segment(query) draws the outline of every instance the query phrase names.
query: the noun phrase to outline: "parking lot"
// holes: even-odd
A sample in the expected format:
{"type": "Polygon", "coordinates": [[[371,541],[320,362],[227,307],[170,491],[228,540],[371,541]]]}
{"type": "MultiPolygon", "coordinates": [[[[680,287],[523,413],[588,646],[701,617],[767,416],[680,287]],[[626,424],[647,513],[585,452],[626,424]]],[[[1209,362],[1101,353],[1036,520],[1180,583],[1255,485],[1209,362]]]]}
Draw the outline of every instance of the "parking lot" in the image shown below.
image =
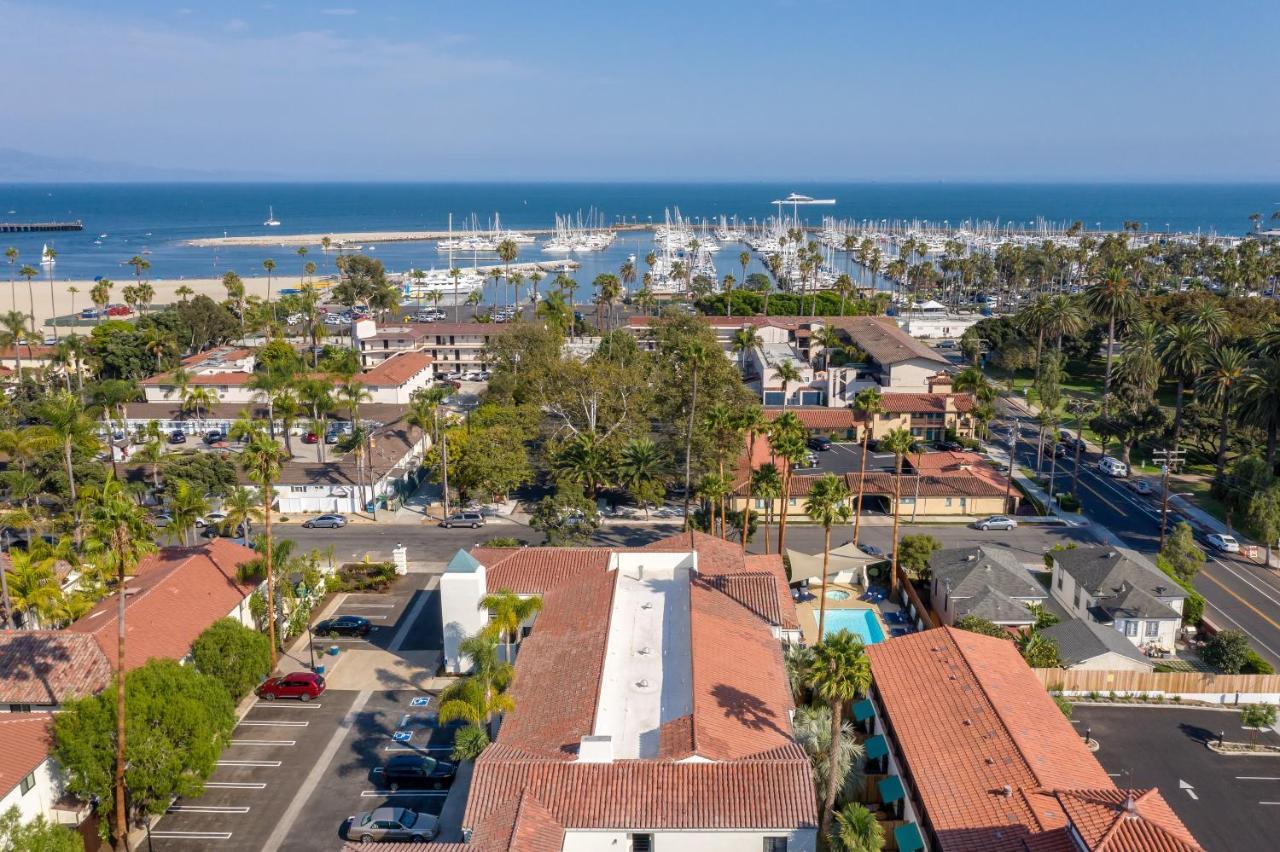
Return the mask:
{"type": "MultiPolygon", "coordinates": [[[[1274,849],[1280,827],[1280,758],[1264,756],[1223,756],[1210,751],[1204,744],[1224,731],[1226,741],[1247,741],[1251,732],[1241,729],[1238,713],[1185,707],[1140,708],[1076,706],[1073,715],[1073,723],[1082,736],[1086,730],[1101,744],[1096,756],[1118,786],[1128,788],[1156,787],[1199,841],[1209,850],[1274,849]]],[[[1257,734],[1259,741],[1280,746],[1280,736],[1270,732],[1257,734]]]]}
{"type": "MultiPolygon", "coordinates": [[[[285,699],[255,702],[238,725],[201,797],[177,801],[150,832],[154,850],[205,848],[223,850],[295,849],[311,851],[338,848],[345,819],[359,812],[390,805],[438,815],[449,791],[387,791],[378,772],[385,761],[396,754],[416,752],[447,760],[452,747],[453,728],[441,728],[435,720],[436,692],[416,686],[404,673],[409,668],[425,677],[434,674],[440,636],[440,611],[436,576],[403,576],[388,593],[352,593],[339,598],[330,615],[360,615],[375,625],[367,637],[317,637],[316,662],[327,666],[328,690],[308,703],[285,699]],[[330,645],[340,648],[336,657],[327,654],[330,645]]],[[[281,669],[306,669],[311,659],[305,642],[294,657],[282,657],[281,669]]]]}

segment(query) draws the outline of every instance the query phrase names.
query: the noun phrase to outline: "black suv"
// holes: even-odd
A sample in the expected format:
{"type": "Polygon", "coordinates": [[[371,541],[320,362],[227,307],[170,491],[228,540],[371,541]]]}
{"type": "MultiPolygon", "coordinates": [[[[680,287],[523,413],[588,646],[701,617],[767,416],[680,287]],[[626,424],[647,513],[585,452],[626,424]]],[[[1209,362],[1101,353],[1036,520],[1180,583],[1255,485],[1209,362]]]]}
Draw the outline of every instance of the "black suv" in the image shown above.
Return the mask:
{"type": "Polygon", "coordinates": [[[820,451],[826,451],[830,450],[832,446],[832,442],[829,437],[822,435],[816,435],[809,438],[807,444],[812,449],[820,451]]]}
{"type": "Polygon", "coordinates": [[[384,783],[390,791],[394,791],[400,788],[428,788],[441,789],[452,784],[457,771],[455,765],[424,755],[410,754],[395,756],[388,761],[382,772],[384,783]]]}

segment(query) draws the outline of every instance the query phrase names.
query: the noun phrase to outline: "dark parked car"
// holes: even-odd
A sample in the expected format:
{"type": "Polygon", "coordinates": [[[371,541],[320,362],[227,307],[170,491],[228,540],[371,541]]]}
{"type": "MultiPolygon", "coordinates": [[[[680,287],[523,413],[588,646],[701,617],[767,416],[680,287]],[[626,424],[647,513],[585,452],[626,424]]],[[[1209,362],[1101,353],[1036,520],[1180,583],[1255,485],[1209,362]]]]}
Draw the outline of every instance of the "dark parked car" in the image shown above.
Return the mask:
{"type": "Polygon", "coordinates": [[[882,556],[883,552],[881,549],[873,545],[864,543],[859,543],[858,548],[859,550],[868,555],[875,556],[882,556]]]}
{"type": "Polygon", "coordinates": [[[169,444],[185,444],[187,440],[186,434],[180,430],[173,430],[170,434],[168,440],[169,444]]]}
{"type": "Polygon", "coordinates": [[[327,689],[323,676],[309,672],[295,672],[283,676],[270,678],[263,682],[255,691],[260,698],[270,701],[280,698],[296,698],[304,702],[320,696],[327,689]]]}
{"type": "Polygon", "coordinates": [[[305,528],[340,528],[345,526],[347,522],[344,516],[333,514],[327,514],[315,517],[306,521],[301,525],[305,528]]]}
{"type": "Polygon", "coordinates": [[[816,435],[809,438],[807,443],[809,447],[815,450],[824,451],[830,450],[832,446],[832,442],[829,437],[822,435],[816,435]]]}
{"type": "Polygon", "coordinates": [[[394,791],[400,788],[426,788],[441,789],[452,784],[457,770],[453,764],[441,761],[428,756],[416,754],[406,754],[392,757],[384,767],[382,773],[384,783],[389,790],[394,791]]]}
{"type": "Polygon", "coordinates": [[[364,637],[373,629],[369,620],[360,616],[344,615],[318,622],[312,629],[313,634],[321,636],[338,635],[364,637]]]}
{"type": "Polygon", "coordinates": [[[956,441],[947,441],[939,441],[934,444],[934,448],[939,451],[961,452],[965,449],[964,445],[956,441]]]}
{"type": "Polygon", "coordinates": [[[204,437],[204,442],[209,445],[213,445],[227,440],[227,435],[219,430],[210,430],[204,437]]]}

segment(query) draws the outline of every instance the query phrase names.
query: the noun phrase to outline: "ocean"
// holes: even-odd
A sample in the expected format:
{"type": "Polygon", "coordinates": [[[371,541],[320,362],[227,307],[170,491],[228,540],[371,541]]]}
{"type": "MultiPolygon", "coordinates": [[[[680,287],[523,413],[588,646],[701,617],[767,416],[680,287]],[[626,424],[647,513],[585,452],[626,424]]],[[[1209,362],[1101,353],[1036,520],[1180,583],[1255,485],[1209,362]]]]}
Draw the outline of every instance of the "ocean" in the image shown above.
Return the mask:
{"type": "MultiPolygon", "coordinates": [[[[812,183],[743,183],[445,183],[27,184],[0,185],[0,221],[83,220],[86,230],[72,233],[0,234],[0,246],[19,248],[19,263],[36,264],[44,243],[57,249],[54,281],[108,277],[121,282],[133,275],[125,260],[147,249],[153,279],[217,277],[232,269],[244,276],[263,274],[262,260],[274,258],[282,282],[299,275],[304,261],[315,261],[321,274],[333,271],[333,256],[312,248],[305,260],[291,247],[194,248],[184,243],[192,238],[242,235],[445,229],[452,212],[455,228],[464,228],[474,213],[483,228],[497,212],[505,229],[550,228],[556,215],[598,212],[606,222],[661,222],[665,208],[678,208],[686,218],[715,220],[721,216],[760,221],[776,212],[770,202],[791,192],[838,200],[834,206],[801,208],[800,217],[815,225],[826,215],[849,219],[924,220],[936,223],[978,220],[1020,223],[1084,221],[1088,228],[1119,229],[1125,220],[1142,221],[1146,230],[1238,234],[1250,230],[1249,213],[1267,216],[1280,209],[1280,184],[1090,184],[812,183]],[[263,227],[269,206],[282,224],[277,228],[263,227]]],[[[623,233],[608,251],[580,257],[584,267],[574,275],[585,287],[599,272],[614,272],[630,253],[642,259],[653,243],[647,233],[623,233]]],[[[432,243],[381,243],[365,249],[392,271],[447,265],[432,243]]],[[[725,246],[716,259],[719,270],[741,276],[737,246],[725,246]]],[[[552,259],[534,246],[522,247],[521,261],[552,259]]],[[[456,258],[457,265],[470,265],[470,256],[456,258]]],[[[481,256],[482,267],[496,262],[481,256]]],[[[762,268],[754,259],[749,272],[762,268]]]]}

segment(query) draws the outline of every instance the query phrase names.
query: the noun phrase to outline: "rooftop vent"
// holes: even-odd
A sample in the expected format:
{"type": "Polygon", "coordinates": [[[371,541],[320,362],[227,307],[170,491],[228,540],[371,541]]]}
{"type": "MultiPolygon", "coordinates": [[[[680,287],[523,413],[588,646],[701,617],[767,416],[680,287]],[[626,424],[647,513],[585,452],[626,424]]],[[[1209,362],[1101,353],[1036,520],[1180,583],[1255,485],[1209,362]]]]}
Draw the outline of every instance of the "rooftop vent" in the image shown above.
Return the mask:
{"type": "Polygon", "coordinates": [[[652,602],[646,602],[641,605],[641,610],[652,610],[653,606],[652,602]]]}
{"type": "Polygon", "coordinates": [[[639,649],[638,654],[642,656],[647,656],[651,654],[652,650],[648,645],[639,649]]]}
{"type": "Polygon", "coordinates": [[[649,681],[646,679],[641,679],[636,681],[635,685],[639,688],[647,688],[649,685],[649,681]]]}
{"type": "Polygon", "coordinates": [[[1002,795],[1007,798],[1012,796],[1012,789],[1011,785],[1007,784],[1002,787],[1001,794],[1002,795]]]}

